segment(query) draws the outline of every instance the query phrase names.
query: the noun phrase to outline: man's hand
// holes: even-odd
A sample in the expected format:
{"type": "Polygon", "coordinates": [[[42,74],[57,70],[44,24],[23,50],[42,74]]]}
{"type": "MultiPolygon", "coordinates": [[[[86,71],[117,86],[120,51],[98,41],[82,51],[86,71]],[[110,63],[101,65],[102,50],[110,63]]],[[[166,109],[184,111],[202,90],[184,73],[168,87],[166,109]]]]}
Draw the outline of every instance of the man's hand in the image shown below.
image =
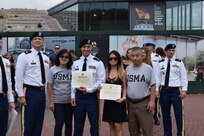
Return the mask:
{"type": "Polygon", "coordinates": [[[160,94],[159,91],[156,91],[156,98],[160,98],[160,94]]]}
{"type": "Polygon", "coordinates": [[[80,90],[82,93],[87,94],[87,88],[85,87],[81,87],[77,89],[80,90]]]}
{"type": "Polygon", "coordinates": [[[22,97],[19,97],[19,103],[24,106],[26,105],[26,100],[24,96],[20,96],[22,97]]]}
{"type": "Polygon", "coordinates": [[[9,110],[13,109],[14,107],[15,109],[15,105],[14,102],[10,102],[9,105],[9,110]]]}
{"type": "Polygon", "coordinates": [[[75,98],[72,98],[71,100],[71,104],[72,106],[76,106],[77,105],[76,102],[75,98]]]}
{"type": "Polygon", "coordinates": [[[151,101],[149,101],[147,108],[148,111],[151,112],[153,111],[155,107],[155,103],[151,101]]]}
{"type": "Polygon", "coordinates": [[[55,103],[51,102],[49,104],[50,111],[54,112],[54,104],[55,103]]]}
{"type": "Polygon", "coordinates": [[[184,99],[185,98],[187,94],[186,95],[186,91],[181,91],[180,94],[181,99],[184,99]]]}

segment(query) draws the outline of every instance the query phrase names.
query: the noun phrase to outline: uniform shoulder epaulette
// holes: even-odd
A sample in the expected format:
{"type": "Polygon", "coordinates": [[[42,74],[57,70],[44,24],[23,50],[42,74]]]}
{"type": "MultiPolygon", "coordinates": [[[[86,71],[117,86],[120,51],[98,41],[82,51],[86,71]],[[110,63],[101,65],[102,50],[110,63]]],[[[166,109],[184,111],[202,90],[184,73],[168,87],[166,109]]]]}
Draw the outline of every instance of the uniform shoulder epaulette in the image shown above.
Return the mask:
{"type": "Polygon", "coordinates": [[[163,59],[159,61],[159,63],[165,61],[164,59],[163,59]]]}
{"type": "Polygon", "coordinates": [[[97,61],[100,61],[100,59],[96,57],[92,58],[97,61]]]}
{"type": "Polygon", "coordinates": [[[28,54],[32,52],[31,50],[27,50],[23,53],[28,54]]]}
{"type": "Polygon", "coordinates": [[[181,59],[177,59],[176,57],[175,61],[181,62],[181,59]]]}

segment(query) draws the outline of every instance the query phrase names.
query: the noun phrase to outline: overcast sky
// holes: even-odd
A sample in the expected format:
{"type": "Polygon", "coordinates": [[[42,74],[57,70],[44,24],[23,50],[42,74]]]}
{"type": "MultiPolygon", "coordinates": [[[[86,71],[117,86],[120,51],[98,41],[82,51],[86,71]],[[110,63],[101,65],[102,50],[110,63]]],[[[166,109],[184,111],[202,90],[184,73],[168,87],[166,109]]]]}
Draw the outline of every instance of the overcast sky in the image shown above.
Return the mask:
{"type": "Polygon", "coordinates": [[[65,0],[0,0],[0,8],[8,9],[13,8],[22,8],[33,9],[46,10],[60,3],[61,2],[65,0]]]}

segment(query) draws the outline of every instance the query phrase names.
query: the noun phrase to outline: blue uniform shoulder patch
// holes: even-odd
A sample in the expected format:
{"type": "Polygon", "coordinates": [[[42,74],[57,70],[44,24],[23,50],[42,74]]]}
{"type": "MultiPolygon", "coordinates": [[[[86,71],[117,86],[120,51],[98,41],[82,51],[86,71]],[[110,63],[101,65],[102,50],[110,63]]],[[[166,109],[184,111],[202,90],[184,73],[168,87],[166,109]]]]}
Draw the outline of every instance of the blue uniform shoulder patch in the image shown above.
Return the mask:
{"type": "Polygon", "coordinates": [[[96,57],[92,58],[97,61],[100,61],[100,59],[96,57]]]}
{"type": "Polygon", "coordinates": [[[163,59],[159,61],[159,63],[165,61],[164,59],[163,59]]]}
{"type": "Polygon", "coordinates": [[[181,59],[177,59],[176,57],[175,61],[181,62],[181,59]]]}

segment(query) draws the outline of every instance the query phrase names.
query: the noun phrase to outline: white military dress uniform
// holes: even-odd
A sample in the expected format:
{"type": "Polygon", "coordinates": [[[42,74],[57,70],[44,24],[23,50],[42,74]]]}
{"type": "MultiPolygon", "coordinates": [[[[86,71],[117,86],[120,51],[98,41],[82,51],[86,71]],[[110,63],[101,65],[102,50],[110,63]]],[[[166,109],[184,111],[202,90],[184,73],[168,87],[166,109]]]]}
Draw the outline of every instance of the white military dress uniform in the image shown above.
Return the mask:
{"type": "MultiPolygon", "coordinates": [[[[41,135],[44,119],[45,107],[46,101],[45,88],[45,84],[43,84],[41,72],[40,55],[38,55],[39,52],[33,48],[32,48],[30,52],[20,54],[17,61],[16,70],[16,83],[15,85],[16,91],[20,97],[25,96],[26,101],[26,105],[22,107],[22,121],[21,119],[22,125],[22,135],[27,136],[39,136],[41,135]]],[[[49,69],[49,58],[40,51],[42,58],[42,59],[44,66],[44,71],[45,78],[48,73],[49,69]]]]}
{"type": "MultiPolygon", "coordinates": [[[[8,102],[14,102],[14,98],[12,93],[12,89],[11,85],[12,87],[11,76],[10,67],[10,63],[8,59],[5,59],[5,58],[0,55],[0,57],[2,57],[2,59],[4,66],[6,76],[8,88],[7,94],[8,102]]],[[[0,75],[0,94],[3,94],[3,89],[1,88],[3,88],[2,84],[1,80],[2,82],[2,74],[1,74],[0,75]]],[[[1,68],[0,66],[0,73],[1,73],[1,68]]]]}
{"type": "MultiPolygon", "coordinates": [[[[157,84],[156,85],[156,90],[158,91],[160,86],[161,86],[160,97],[160,101],[163,119],[164,131],[164,135],[172,135],[171,113],[171,105],[173,105],[173,109],[174,109],[177,127],[177,135],[180,136],[184,136],[184,119],[183,108],[183,104],[182,100],[180,96],[180,89],[183,91],[187,91],[187,89],[188,83],[186,70],[184,65],[182,61],[174,57],[173,56],[170,60],[170,70],[168,86],[165,87],[165,79],[167,71],[167,66],[169,59],[167,58],[163,59],[159,62],[157,66],[156,79],[157,84]]],[[[175,48],[174,46],[171,48],[175,48]]]]}
{"type": "MultiPolygon", "coordinates": [[[[99,87],[101,83],[105,82],[105,69],[103,63],[97,58],[90,54],[87,58],[86,56],[86,61],[87,64],[86,71],[92,72],[93,78],[93,82],[91,86],[87,87],[87,93],[83,93],[75,88],[72,89],[71,97],[72,99],[75,98],[76,100],[76,106],[74,110],[74,136],[82,136],[83,134],[84,125],[87,112],[88,114],[88,115],[91,127],[90,132],[92,136],[99,136],[99,106],[98,91],[98,87],[99,87]]],[[[82,71],[82,68],[84,63],[85,57],[83,56],[81,56],[79,60],[74,61],[73,67],[73,71],[82,71]]]]}

